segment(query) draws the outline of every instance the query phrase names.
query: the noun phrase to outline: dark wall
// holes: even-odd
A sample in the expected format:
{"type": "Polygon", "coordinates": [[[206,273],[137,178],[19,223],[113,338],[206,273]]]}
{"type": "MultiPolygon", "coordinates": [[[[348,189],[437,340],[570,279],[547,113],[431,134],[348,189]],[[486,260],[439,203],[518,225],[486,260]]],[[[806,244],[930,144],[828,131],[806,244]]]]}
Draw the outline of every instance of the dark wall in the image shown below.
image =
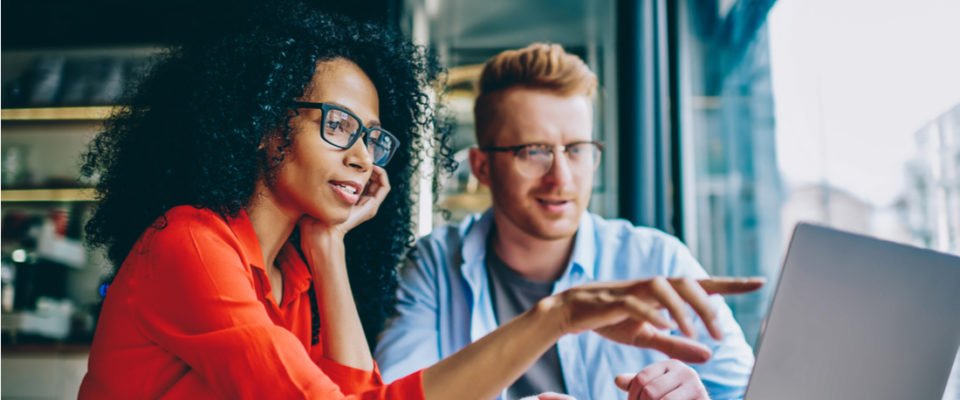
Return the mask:
{"type": "MultiPolygon", "coordinates": [[[[243,16],[255,0],[171,0],[155,1],[93,0],[11,0],[3,2],[0,27],[2,27],[2,46],[3,50],[51,47],[99,46],[173,43],[192,36],[218,30],[243,16]]],[[[359,19],[373,19],[389,25],[397,25],[399,0],[306,0],[326,10],[347,14],[359,19]]]]}

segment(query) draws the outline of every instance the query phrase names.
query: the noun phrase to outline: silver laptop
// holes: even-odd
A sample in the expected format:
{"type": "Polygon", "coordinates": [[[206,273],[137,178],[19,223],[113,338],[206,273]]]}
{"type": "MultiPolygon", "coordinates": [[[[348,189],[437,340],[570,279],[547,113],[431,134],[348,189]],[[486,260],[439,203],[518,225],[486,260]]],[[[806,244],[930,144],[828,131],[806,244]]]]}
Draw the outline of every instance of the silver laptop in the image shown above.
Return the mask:
{"type": "Polygon", "coordinates": [[[866,399],[941,399],[960,344],[960,257],[898,244],[808,224],[799,224],[795,230],[758,346],[757,360],[745,396],[746,400],[841,399],[845,400],[866,399]]]}

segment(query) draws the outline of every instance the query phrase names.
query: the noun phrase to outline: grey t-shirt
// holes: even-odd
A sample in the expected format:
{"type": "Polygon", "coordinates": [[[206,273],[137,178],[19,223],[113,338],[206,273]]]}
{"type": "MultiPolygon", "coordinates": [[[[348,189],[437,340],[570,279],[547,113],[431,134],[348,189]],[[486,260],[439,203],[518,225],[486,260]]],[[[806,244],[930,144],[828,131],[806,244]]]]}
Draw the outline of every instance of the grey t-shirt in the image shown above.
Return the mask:
{"type": "MultiPolygon", "coordinates": [[[[498,324],[503,324],[531,308],[541,299],[550,295],[555,282],[539,282],[527,280],[509,268],[497,255],[491,244],[487,245],[486,264],[493,307],[498,324]]],[[[509,400],[517,399],[550,391],[560,393],[566,393],[556,345],[553,345],[529,370],[508,388],[507,395],[509,400]]]]}

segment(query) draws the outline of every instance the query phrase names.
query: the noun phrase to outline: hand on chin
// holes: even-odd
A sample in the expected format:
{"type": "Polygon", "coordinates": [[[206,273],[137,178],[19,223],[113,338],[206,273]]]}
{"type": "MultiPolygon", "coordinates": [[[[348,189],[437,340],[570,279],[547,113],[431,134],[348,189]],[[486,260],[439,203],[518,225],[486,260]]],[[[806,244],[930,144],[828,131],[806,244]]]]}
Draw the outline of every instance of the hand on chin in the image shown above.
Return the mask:
{"type": "Polygon", "coordinates": [[[308,214],[303,215],[298,222],[301,237],[304,239],[310,237],[318,238],[326,236],[342,239],[346,232],[341,227],[348,218],[350,212],[339,212],[336,214],[343,214],[330,218],[333,216],[324,216],[319,218],[308,214]]]}

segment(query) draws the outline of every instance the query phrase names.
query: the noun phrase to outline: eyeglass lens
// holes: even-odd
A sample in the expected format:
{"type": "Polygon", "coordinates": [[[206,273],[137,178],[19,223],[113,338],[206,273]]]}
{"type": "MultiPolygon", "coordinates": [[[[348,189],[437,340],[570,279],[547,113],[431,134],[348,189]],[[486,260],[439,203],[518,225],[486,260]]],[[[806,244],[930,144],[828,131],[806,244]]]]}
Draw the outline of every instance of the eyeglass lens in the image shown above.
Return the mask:
{"type": "MultiPolygon", "coordinates": [[[[522,148],[516,155],[520,172],[526,176],[533,178],[541,177],[549,171],[553,164],[556,147],[545,145],[533,145],[522,148]]],[[[594,143],[583,142],[573,144],[565,148],[564,153],[573,170],[579,172],[593,171],[599,164],[599,149],[594,143]]]]}
{"type": "Polygon", "coordinates": [[[389,159],[393,150],[396,146],[395,140],[389,134],[385,134],[381,129],[374,128],[369,133],[366,139],[367,148],[374,160],[374,163],[381,166],[385,164],[389,159]]]}
{"type": "MultiPolygon", "coordinates": [[[[363,127],[360,121],[352,115],[342,110],[330,108],[327,112],[323,127],[323,134],[325,139],[332,144],[341,148],[348,148],[353,145],[357,136],[363,134],[363,127]]],[[[372,128],[364,140],[367,150],[373,159],[373,163],[379,166],[385,165],[396,145],[395,140],[391,135],[378,128],[372,128]]]]}
{"type": "Polygon", "coordinates": [[[359,130],[360,126],[360,122],[355,118],[349,114],[341,110],[335,109],[330,109],[326,114],[326,119],[323,126],[325,138],[333,144],[339,147],[349,147],[352,143],[353,137],[359,130]]]}

